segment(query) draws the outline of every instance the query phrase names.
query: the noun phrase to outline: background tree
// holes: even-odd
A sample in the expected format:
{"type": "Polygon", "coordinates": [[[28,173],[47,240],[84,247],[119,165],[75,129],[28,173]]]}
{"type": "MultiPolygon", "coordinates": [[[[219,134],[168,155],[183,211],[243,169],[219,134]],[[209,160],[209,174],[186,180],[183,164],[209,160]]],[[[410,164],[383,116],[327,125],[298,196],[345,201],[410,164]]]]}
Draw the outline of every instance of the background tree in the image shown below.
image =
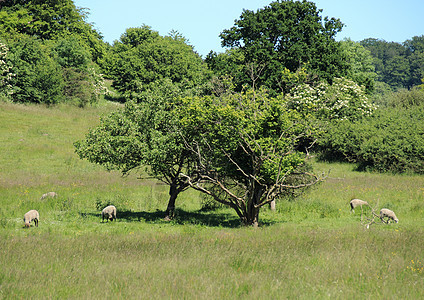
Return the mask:
{"type": "Polygon", "coordinates": [[[244,85],[249,82],[249,77],[246,69],[245,62],[245,58],[243,52],[238,48],[227,49],[224,53],[217,53],[212,51],[206,56],[205,61],[207,64],[209,69],[213,72],[215,76],[223,78],[223,77],[227,77],[231,78],[235,86],[234,88],[238,91],[241,91],[244,85]]]}
{"type": "Polygon", "coordinates": [[[55,58],[62,68],[64,81],[63,97],[64,95],[66,101],[70,101],[75,103],[82,107],[90,103],[97,103],[100,95],[105,94],[107,90],[105,84],[103,77],[99,74],[99,68],[91,59],[91,55],[89,51],[77,36],[73,35],[56,40],[52,47],[55,58]]]}
{"type": "Polygon", "coordinates": [[[106,49],[106,45],[102,40],[102,36],[85,21],[87,13],[84,9],[77,8],[71,0],[25,1],[18,0],[14,1],[3,1],[0,7],[0,36],[10,50],[9,62],[13,63],[12,72],[16,75],[11,82],[14,91],[12,101],[31,102],[52,104],[62,101],[72,101],[81,106],[98,101],[100,95],[105,92],[104,82],[99,70],[98,62],[102,62],[106,49]]]}
{"type": "Polygon", "coordinates": [[[120,170],[124,175],[133,172],[147,173],[161,181],[169,185],[169,200],[165,215],[167,219],[172,218],[174,212],[176,199],[180,193],[189,187],[185,179],[180,176],[181,172],[195,176],[191,153],[185,149],[180,130],[176,130],[179,119],[174,107],[181,104],[176,99],[183,94],[178,85],[172,83],[170,79],[164,79],[150,85],[149,89],[141,93],[139,104],[132,101],[126,102],[125,107],[101,119],[101,124],[89,132],[84,140],[75,143],[76,151],[79,156],[91,162],[103,165],[109,169],[120,170]]]}
{"type": "Polygon", "coordinates": [[[98,63],[101,58],[105,55],[106,47],[101,35],[93,27],[93,25],[86,22],[87,14],[87,10],[82,8],[77,8],[72,0],[35,0],[31,1],[19,0],[4,1],[0,7],[0,31],[3,36],[7,35],[11,38],[19,34],[34,36],[43,40],[55,40],[61,37],[75,34],[79,36],[81,40],[89,49],[94,61],[98,63]]]}
{"type": "Polygon", "coordinates": [[[424,58],[424,36],[416,36],[411,39],[406,41],[402,44],[394,42],[389,42],[373,38],[367,39],[360,42],[364,47],[370,51],[373,58],[373,62],[377,75],[376,80],[384,83],[390,86],[393,91],[401,88],[405,88],[409,89],[420,84],[421,80],[424,76],[424,70],[423,66],[424,58]]]}
{"type": "Polygon", "coordinates": [[[112,52],[106,64],[108,72],[114,81],[114,87],[128,99],[137,99],[142,92],[148,89],[150,84],[163,79],[169,79],[174,83],[179,84],[182,88],[194,90],[203,84],[208,77],[206,66],[199,55],[195,53],[190,45],[186,44],[186,40],[177,35],[163,37],[149,27],[145,25],[139,28],[130,28],[122,35],[120,40],[113,45],[112,52]]]}
{"type": "MultiPolygon", "coordinates": [[[[249,74],[249,78],[255,77],[257,86],[263,85],[276,92],[280,92],[279,82],[281,78],[281,72],[286,68],[293,72],[306,65],[309,72],[317,75],[318,79],[323,79],[331,82],[333,78],[345,75],[346,63],[343,59],[339,43],[334,40],[335,35],[341,30],[343,25],[339,19],[325,17],[324,20],[320,15],[322,10],[318,10],[314,3],[303,0],[304,1],[274,1],[267,6],[254,12],[249,10],[244,10],[240,17],[232,28],[223,31],[220,36],[224,47],[240,49],[244,57],[243,65],[247,66],[253,64],[256,68],[255,74],[249,74]]],[[[251,78],[249,83],[253,84],[251,78]]]]}
{"type": "Polygon", "coordinates": [[[408,83],[408,87],[418,86],[422,83],[421,80],[424,76],[424,35],[420,36],[415,36],[411,39],[404,42],[404,45],[407,49],[407,55],[409,60],[410,70],[410,79],[408,83]]]}
{"type": "Polygon", "coordinates": [[[374,81],[377,75],[375,72],[375,67],[373,63],[373,58],[370,51],[363,47],[359,42],[355,42],[349,39],[346,39],[340,42],[343,54],[348,63],[349,68],[346,76],[354,81],[359,85],[365,87],[367,94],[371,94],[374,90],[374,81]]]}
{"type": "Polygon", "coordinates": [[[318,119],[324,121],[335,120],[357,120],[373,114],[377,108],[366,96],[365,88],[360,86],[353,81],[343,78],[335,78],[332,85],[322,82],[314,87],[307,84],[301,84],[294,87],[289,94],[286,95],[286,100],[289,107],[298,111],[306,118],[318,119]]]}
{"type": "Polygon", "coordinates": [[[307,154],[297,151],[298,141],[306,135],[313,135],[314,128],[305,123],[299,114],[295,111],[287,109],[282,99],[270,98],[265,91],[255,92],[251,90],[237,94],[226,95],[219,98],[209,96],[203,97],[192,97],[184,99],[184,105],[180,106],[181,127],[190,129],[194,133],[188,136],[183,136],[187,149],[191,151],[196,158],[197,168],[196,177],[183,172],[184,176],[191,187],[209,195],[217,201],[234,209],[244,225],[258,225],[260,208],[270,203],[280,196],[288,189],[304,188],[321,180],[317,176],[301,171],[301,167],[305,165],[307,154]],[[301,173],[305,176],[302,181],[294,185],[289,184],[287,180],[290,175],[301,173]]]}
{"type": "Polygon", "coordinates": [[[53,58],[51,52],[51,48],[40,40],[33,37],[23,36],[20,40],[10,45],[10,61],[13,66],[12,70],[15,74],[10,81],[14,91],[11,96],[13,101],[20,102],[30,102],[52,104],[59,102],[62,91],[64,85],[61,67],[53,58]]]}

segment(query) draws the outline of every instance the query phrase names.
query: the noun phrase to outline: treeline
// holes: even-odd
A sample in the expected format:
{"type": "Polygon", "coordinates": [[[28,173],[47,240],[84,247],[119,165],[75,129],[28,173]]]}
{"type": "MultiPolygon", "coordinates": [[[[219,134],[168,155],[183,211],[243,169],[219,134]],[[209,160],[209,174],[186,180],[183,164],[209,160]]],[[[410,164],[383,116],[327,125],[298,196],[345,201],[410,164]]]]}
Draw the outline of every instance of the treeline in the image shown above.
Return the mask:
{"type": "MultiPolygon", "coordinates": [[[[252,87],[266,86],[273,94],[290,92],[292,85],[287,72],[296,72],[303,67],[307,70],[310,82],[326,81],[331,83],[334,77],[348,77],[366,88],[367,95],[380,94],[395,91],[401,88],[411,89],[421,84],[424,77],[424,36],[414,37],[402,44],[375,39],[367,39],[358,43],[350,40],[335,42],[333,36],[343,28],[341,21],[333,18],[327,22],[328,28],[322,30],[314,20],[308,23],[297,22],[280,24],[272,19],[271,13],[263,10],[264,19],[259,22],[251,17],[256,13],[247,11],[234,27],[221,32],[222,44],[229,49],[223,53],[210,52],[203,60],[180,33],[172,32],[167,36],[163,37],[146,25],[127,29],[113,45],[104,42],[100,33],[86,21],[88,12],[82,8],[77,8],[72,0],[48,1],[35,0],[31,1],[15,0],[0,2],[1,82],[2,86],[1,97],[17,102],[31,102],[53,104],[63,101],[76,103],[82,106],[98,101],[99,97],[107,92],[104,80],[111,79],[122,100],[137,98],[151,84],[159,80],[169,79],[181,88],[206,94],[222,89],[222,77],[230,78],[235,90],[240,92],[245,85],[252,87]],[[241,35],[241,28],[254,26],[259,26],[249,34],[241,35]],[[307,27],[317,33],[312,35],[304,33],[307,27]]],[[[306,3],[306,14],[315,8],[306,3]]]]}
{"type": "Polygon", "coordinates": [[[380,83],[379,88],[381,93],[387,90],[397,90],[401,88],[410,89],[423,83],[422,80],[424,77],[424,35],[420,36],[415,36],[401,44],[394,42],[389,42],[382,40],[371,38],[361,41],[360,44],[370,51],[375,69],[376,75],[376,81],[380,83]]]}
{"type": "Polygon", "coordinates": [[[72,0],[50,1],[27,1],[18,0],[0,2],[0,39],[2,50],[0,58],[2,62],[0,67],[1,89],[0,97],[16,102],[30,102],[52,104],[65,101],[75,103],[81,106],[98,101],[99,96],[104,92],[104,81],[101,75],[101,62],[106,55],[108,46],[102,41],[102,37],[91,25],[86,22],[86,12],[82,9],[77,9],[72,0]]]}
{"type": "Polygon", "coordinates": [[[423,129],[420,123],[424,99],[422,84],[424,76],[424,36],[413,37],[402,44],[375,39],[356,42],[350,40],[336,41],[334,36],[344,28],[340,19],[321,17],[320,11],[313,2],[275,1],[256,11],[245,10],[231,28],[224,30],[220,35],[222,43],[227,49],[224,53],[210,52],[205,58],[201,57],[181,34],[174,31],[163,37],[147,25],[127,29],[113,45],[104,42],[100,33],[87,22],[87,10],[76,7],[72,0],[12,0],[0,2],[0,98],[5,101],[53,104],[65,102],[83,106],[97,103],[102,96],[125,102],[133,102],[139,105],[149,105],[156,108],[149,122],[160,122],[158,111],[174,106],[165,102],[190,97],[212,97],[222,99],[232,94],[244,95],[249,90],[266,92],[267,97],[280,99],[287,109],[294,110],[310,121],[320,125],[319,135],[302,139],[295,148],[301,152],[313,141],[313,149],[320,152],[323,159],[340,159],[358,163],[359,168],[401,172],[410,171],[423,173],[422,162],[423,129]],[[115,95],[107,88],[111,85],[115,95]]]}

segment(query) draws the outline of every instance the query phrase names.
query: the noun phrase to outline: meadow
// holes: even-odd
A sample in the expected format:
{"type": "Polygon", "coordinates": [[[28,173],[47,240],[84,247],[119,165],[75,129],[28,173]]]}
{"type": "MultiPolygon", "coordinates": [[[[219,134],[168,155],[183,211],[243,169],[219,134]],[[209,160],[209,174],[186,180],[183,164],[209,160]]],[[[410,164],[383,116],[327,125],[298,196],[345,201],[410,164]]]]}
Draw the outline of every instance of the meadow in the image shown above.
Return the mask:
{"type": "Polygon", "coordinates": [[[168,223],[162,219],[168,198],[168,187],[152,179],[139,179],[140,173],[122,177],[118,171],[107,172],[103,167],[80,160],[74,152],[73,142],[83,138],[88,129],[99,123],[99,116],[116,109],[117,104],[107,103],[83,109],[65,105],[51,107],[0,103],[0,299],[43,299],[56,298],[79,299],[121,298],[136,299],[288,299],[424,299],[424,176],[383,174],[356,171],[352,164],[314,162],[315,171],[329,173],[327,180],[294,200],[279,200],[276,211],[264,209],[260,212],[260,228],[243,227],[231,209],[221,208],[211,211],[202,210],[202,197],[195,191],[186,191],[177,200],[176,218],[168,223]],[[374,224],[367,230],[361,220],[360,209],[351,214],[348,202],[354,197],[366,200],[379,209],[385,206],[395,211],[399,219],[399,224],[374,224]],[[100,210],[110,202],[118,208],[118,222],[101,222],[100,210]],[[31,209],[37,209],[40,214],[39,228],[24,229],[23,214],[31,209]],[[59,197],[40,200],[41,195],[50,191],[58,192],[59,197]]]}

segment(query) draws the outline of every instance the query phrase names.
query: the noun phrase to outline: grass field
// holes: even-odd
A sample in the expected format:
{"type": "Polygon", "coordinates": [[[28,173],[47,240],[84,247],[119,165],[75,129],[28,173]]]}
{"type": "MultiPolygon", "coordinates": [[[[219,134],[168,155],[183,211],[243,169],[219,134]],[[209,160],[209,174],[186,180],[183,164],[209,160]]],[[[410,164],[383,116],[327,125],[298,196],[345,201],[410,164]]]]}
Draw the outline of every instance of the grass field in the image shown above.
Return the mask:
{"type": "Polygon", "coordinates": [[[257,229],[240,226],[236,215],[229,209],[201,211],[201,196],[193,191],[186,191],[177,201],[176,219],[170,222],[161,220],[168,198],[167,187],[153,180],[138,180],[136,173],[124,178],[117,172],[106,172],[102,167],[80,160],[74,153],[73,142],[84,137],[88,129],[98,123],[100,115],[115,109],[116,105],[108,103],[96,108],[25,106],[0,102],[0,299],[63,299],[98,299],[102,298],[141,299],[286,299],[424,299],[424,176],[394,175],[356,172],[351,164],[314,162],[316,171],[331,171],[327,181],[315,187],[295,201],[279,201],[275,212],[264,209],[260,215],[261,226],[257,229]],[[361,222],[359,213],[351,214],[347,203],[353,196],[368,201],[374,206],[391,208],[399,218],[399,224],[374,224],[367,230],[361,222]],[[101,223],[100,208],[112,202],[118,209],[118,222],[101,223]],[[32,208],[40,212],[39,228],[23,229],[23,214],[32,208]],[[54,190],[60,197],[40,200],[41,194],[54,190]]]}

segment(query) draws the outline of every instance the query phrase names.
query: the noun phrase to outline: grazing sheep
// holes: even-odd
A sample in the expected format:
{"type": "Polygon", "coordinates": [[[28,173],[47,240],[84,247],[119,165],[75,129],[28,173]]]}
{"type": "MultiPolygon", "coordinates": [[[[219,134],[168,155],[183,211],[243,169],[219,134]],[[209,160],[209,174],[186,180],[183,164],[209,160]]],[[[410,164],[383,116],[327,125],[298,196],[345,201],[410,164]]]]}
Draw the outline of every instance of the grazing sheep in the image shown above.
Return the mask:
{"type": "Polygon", "coordinates": [[[30,222],[33,221],[34,221],[36,227],[38,227],[39,218],[39,214],[38,211],[34,210],[30,210],[24,215],[24,219],[25,227],[30,227],[30,222]]]}
{"type": "Polygon", "coordinates": [[[358,199],[352,199],[350,202],[351,211],[355,212],[354,211],[354,207],[355,208],[359,206],[361,207],[361,211],[362,210],[362,206],[365,205],[369,206],[369,204],[365,201],[358,199]]]}
{"type": "Polygon", "coordinates": [[[115,206],[111,205],[110,205],[106,207],[102,210],[102,220],[103,222],[106,217],[107,221],[111,220],[112,222],[115,218],[116,221],[116,213],[117,211],[115,206]]]}
{"type": "Polygon", "coordinates": [[[383,222],[383,218],[387,217],[388,218],[387,223],[389,223],[390,219],[391,219],[397,223],[398,223],[398,219],[393,211],[385,208],[384,208],[380,210],[380,218],[383,222]]]}
{"type": "Polygon", "coordinates": [[[52,197],[53,198],[58,196],[58,194],[54,192],[50,192],[43,194],[41,198],[39,199],[42,200],[48,197],[52,197]]]}

